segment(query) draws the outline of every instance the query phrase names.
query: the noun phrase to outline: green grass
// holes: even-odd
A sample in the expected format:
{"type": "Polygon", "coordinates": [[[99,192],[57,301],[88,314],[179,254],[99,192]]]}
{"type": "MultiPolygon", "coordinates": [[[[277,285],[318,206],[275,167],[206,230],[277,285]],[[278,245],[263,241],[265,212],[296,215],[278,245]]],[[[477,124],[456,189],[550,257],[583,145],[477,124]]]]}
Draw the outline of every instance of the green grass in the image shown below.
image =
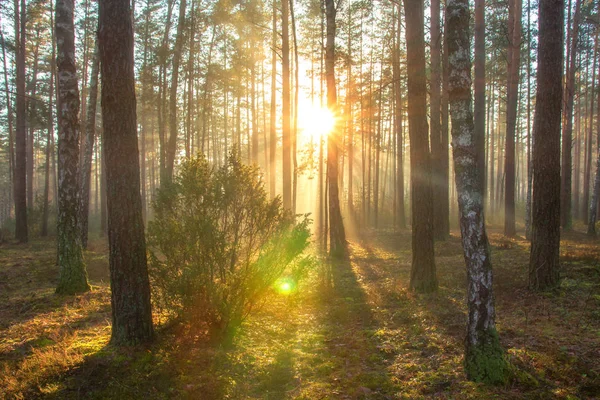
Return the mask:
{"type": "Polygon", "coordinates": [[[417,295],[407,290],[410,273],[410,233],[378,232],[350,243],[351,261],[332,266],[333,284],[324,288],[314,276],[291,293],[272,292],[263,309],[245,322],[232,346],[225,347],[210,341],[205,332],[179,325],[159,325],[156,343],[148,346],[119,349],[108,345],[110,334],[110,299],[106,242],[94,241],[85,255],[93,291],[79,296],[58,296],[53,293],[58,277],[53,240],[36,241],[29,245],[5,244],[0,247],[0,398],[115,399],[415,399],[437,398],[454,399],[500,399],[599,398],[600,390],[600,246],[579,233],[569,234],[562,242],[563,279],[561,287],[553,292],[537,294],[527,291],[528,242],[520,238],[508,240],[497,234],[490,234],[493,252],[498,335],[511,365],[512,380],[504,386],[488,386],[467,381],[463,368],[463,342],[465,330],[465,268],[459,239],[455,234],[447,242],[435,244],[440,288],[435,295],[417,295]]]}

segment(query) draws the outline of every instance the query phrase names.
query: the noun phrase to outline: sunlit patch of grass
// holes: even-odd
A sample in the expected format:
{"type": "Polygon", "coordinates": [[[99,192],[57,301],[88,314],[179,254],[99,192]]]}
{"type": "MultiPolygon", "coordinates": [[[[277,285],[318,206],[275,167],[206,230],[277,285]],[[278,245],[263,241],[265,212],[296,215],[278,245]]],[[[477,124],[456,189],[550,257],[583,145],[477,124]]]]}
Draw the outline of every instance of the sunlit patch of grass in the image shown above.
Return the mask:
{"type": "Polygon", "coordinates": [[[467,381],[462,369],[466,315],[466,275],[459,235],[455,233],[448,241],[436,243],[436,259],[440,288],[435,295],[418,295],[408,289],[411,265],[410,232],[364,235],[362,242],[350,242],[350,262],[333,266],[334,284],[325,290],[315,275],[283,295],[274,287],[261,311],[246,320],[232,346],[226,347],[210,341],[205,331],[179,325],[158,326],[157,342],[148,347],[117,349],[107,344],[110,337],[110,304],[106,244],[94,241],[86,256],[95,290],[79,296],[56,296],[53,292],[56,276],[54,243],[47,241],[28,246],[17,245],[0,249],[0,281],[9,282],[7,290],[0,290],[0,387],[7,397],[78,398],[82,392],[90,399],[162,398],[243,399],[418,399],[425,398],[488,399],[595,398],[600,392],[600,367],[597,362],[600,345],[600,282],[597,243],[573,234],[564,238],[561,254],[564,281],[558,290],[544,294],[528,292],[526,283],[529,245],[523,237],[507,240],[498,232],[490,232],[499,335],[512,367],[512,382],[505,387],[489,387],[467,381]]]}

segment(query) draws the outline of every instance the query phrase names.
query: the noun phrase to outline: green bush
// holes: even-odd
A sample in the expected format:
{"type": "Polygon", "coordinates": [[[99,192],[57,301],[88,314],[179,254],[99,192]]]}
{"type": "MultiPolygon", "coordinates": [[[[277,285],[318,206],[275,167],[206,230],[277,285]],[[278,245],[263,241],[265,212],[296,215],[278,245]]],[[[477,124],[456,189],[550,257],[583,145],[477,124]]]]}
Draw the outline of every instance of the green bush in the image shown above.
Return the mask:
{"type": "Polygon", "coordinates": [[[213,335],[231,338],[245,317],[260,305],[271,288],[286,272],[291,274],[305,268],[306,260],[299,257],[309,243],[309,221],[306,216],[300,222],[288,211],[284,210],[279,196],[269,201],[257,168],[243,164],[234,153],[223,167],[213,169],[203,157],[185,161],[173,183],[160,190],[154,205],[155,217],[149,224],[149,255],[154,301],[163,309],[194,324],[206,324],[213,335]]]}

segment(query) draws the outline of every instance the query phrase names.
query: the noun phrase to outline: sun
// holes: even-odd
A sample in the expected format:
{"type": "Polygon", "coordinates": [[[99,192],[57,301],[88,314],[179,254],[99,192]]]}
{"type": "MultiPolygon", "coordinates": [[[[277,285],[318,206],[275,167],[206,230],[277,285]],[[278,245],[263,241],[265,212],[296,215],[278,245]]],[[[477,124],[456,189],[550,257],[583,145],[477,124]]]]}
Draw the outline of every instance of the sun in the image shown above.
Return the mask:
{"type": "Polygon", "coordinates": [[[308,103],[306,106],[301,104],[299,114],[299,127],[301,136],[307,141],[313,140],[317,141],[320,137],[328,135],[334,128],[336,120],[334,114],[329,109],[313,104],[308,103]]]}

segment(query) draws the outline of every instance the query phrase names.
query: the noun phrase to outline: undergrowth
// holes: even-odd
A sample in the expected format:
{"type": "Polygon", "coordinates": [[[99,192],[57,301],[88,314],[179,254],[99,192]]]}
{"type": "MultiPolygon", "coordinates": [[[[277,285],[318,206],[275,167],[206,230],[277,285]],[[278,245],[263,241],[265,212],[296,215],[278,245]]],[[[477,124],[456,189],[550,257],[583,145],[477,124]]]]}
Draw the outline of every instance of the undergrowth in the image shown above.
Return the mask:
{"type": "Polygon", "coordinates": [[[381,232],[350,241],[350,261],[332,266],[332,286],[322,287],[316,275],[287,293],[271,289],[260,312],[247,318],[230,348],[210,341],[206,332],[191,325],[159,325],[156,343],[146,347],[110,348],[110,300],[106,243],[94,240],[85,255],[93,291],[79,296],[58,296],[52,293],[57,281],[54,241],[35,241],[28,245],[4,244],[0,248],[0,398],[181,399],[394,399],[448,398],[463,399],[591,399],[600,397],[600,282],[598,244],[577,233],[566,235],[561,247],[562,283],[557,291],[539,294],[527,291],[528,244],[522,237],[508,241],[499,234],[490,233],[495,279],[498,336],[511,366],[511,378],[505,385],[489,386],[468,381],[463,367],[466,314],[464,262],[457,233],[446,242],[435,244],[440,287],[436,294],[417,295],[408,290],[410,267],[410,233],[381,232]]]}

